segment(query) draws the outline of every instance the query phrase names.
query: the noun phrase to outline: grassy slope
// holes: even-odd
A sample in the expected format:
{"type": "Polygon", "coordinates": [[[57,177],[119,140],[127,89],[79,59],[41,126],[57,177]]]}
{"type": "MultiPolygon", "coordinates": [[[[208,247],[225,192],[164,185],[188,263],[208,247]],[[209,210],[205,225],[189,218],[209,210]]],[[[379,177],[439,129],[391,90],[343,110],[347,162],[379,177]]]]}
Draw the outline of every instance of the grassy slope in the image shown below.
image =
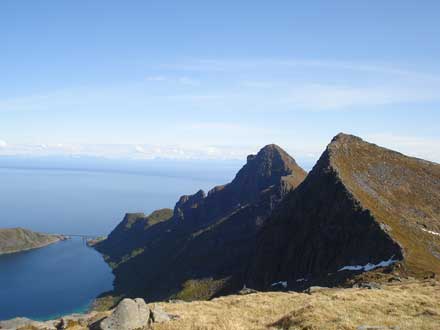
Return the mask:
{"type": "Polygon", "coordinates": [[[440,274],[440,237],[421,230],[424,229],[440,233],[440,165],[404,155],[363,141],[351,136],[343,136],[336,142],[329,146],[333,165],[346,186],[364,208],[369,209],[377,221],[387,225],[389,229],[389,235],[399,243],[404,249],[406,264],[410,272],[416,275],[423,275],[430,271],[440,274]]]}
{"type": "Polygon", "coordinates": [[[263,330],[274,329],[307,330],[354,330],[363,325],[395,327],[402,329],[437,330],[440,323],[440,283],[432,280],[423,282],[413,281],[387,285],[382,290],[354,289],[329,289],[311,294],[271,292],[254,294],[243,296],[228,296],[206,301],[202,301],[187,303],[160,303],[164,310],[172,314],[178,315],[179,319],[166,323],[153,325],[153,330],[263,330]]]}
{"type": "Polygon", "coordinates": [[[32,249],[42,247],[58,241],[60,240],[60,236],[44,234],[35,232],[21,228],[8,228],[6,229],[0,229],[0,254],[11,253],[32,249]]]}

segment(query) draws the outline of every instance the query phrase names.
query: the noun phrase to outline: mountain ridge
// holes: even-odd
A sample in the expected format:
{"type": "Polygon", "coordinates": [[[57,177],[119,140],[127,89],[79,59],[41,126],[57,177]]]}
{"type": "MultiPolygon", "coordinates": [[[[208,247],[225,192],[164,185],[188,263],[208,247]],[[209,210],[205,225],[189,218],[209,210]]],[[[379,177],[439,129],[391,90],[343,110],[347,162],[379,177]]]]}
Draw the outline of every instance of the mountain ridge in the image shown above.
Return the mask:
{"type": "Polygon", "coordinates": [[[268,145],[260,150],[257,154],[248,156],[246,163],[230,183],[212,188],[207,194],[201,190],[192,195],[181,196],[175,206],[171,217],[145,230],[141,236],[138,247],[131,247],[132,251],[139,251],[127,258],[121,257],[121,248],[111,242],[120,228],[110,234],[108,239],[96,245],[97,249],[106,256],[106,260],[113,264],[116,277],[115,289],[130,294],[141,292],[146,296],[157,299],[169,297],[180,293],[189,299],[199,295],[193,285],[203,283],[207,285],[210,296],[224,290],[242,285],[243,267],[252,253],[255,237],[257,232],[274,207],[279,203],[284,195],[305,178],[306,174],[287,153],[278,146],[268,145]]]}
{"type": "Polygon", "coordinates": [[[415,235],[411,234],[415,227],[425,228],[425,237],[430,235],[427,231],[436,231],[440,224],[436,217],[440,214],[440,165],[408,156],[374,145],[352,135],[338,134],[332,140],[308,176],[293,193],[289,195],[261,232],[259,238],[259,250],[256,255],[247,280],[258,288],[267,288],[274,282],[287,281],[294,286],[298,280],[312,280],[320,275],[333,274],[340,275],[340,269],[363,269],[358,266],[384,264],[388,261],[412,276],[426,276],[432,273],[440,274],[440,254],[434,243],[437,238],[420,239],[421,230],[415,235]]]}

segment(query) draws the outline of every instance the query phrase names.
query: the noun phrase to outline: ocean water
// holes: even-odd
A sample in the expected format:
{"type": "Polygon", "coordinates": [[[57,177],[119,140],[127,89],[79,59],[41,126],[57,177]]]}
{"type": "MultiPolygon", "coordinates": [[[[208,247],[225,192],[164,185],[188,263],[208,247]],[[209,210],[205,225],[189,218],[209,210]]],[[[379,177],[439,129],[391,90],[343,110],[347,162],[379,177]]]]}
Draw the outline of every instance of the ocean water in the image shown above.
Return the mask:
{"type": "Polygon", "coordinates": [[[67,314],[86,311],[94,298],[101,293],[112,289],[113,274],[98,252],[86,246],[81,239],[76,238],[50,245],[44,248],[12,254],[0,256],[0,319],[7,319],[20,316],[43,320],[67,314]]]}
{"type": "MultiPolygon", "coordinates": [[[[193,193],[201,188],[206,190],[216,185],[230,181],[236,168],[217,169],[216,175],[198,175],[198,170],[182,171],[167,167],[166,171],[159,174],[103,171],[48,169],[10,169],[0,168],[0,227],[22,227],[42,232],[66,234],[107,235],[123,217],[126,212],[150,212],[157,208],[172,207],[180,195],[193,193]]],[[[44,319],[76,312],[85,311],[96,296],[112,288],[113,275],[99,253],[85,245],[81,239],[72,239],[35,250],[0,256],[0,320],[20,316],[44,319]]]]}

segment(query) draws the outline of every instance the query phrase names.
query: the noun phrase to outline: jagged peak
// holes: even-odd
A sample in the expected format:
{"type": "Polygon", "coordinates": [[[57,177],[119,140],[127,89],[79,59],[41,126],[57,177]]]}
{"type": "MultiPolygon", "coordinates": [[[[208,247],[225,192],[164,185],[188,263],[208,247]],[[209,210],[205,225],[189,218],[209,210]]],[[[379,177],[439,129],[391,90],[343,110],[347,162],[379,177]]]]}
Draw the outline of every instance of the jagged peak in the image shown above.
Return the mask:
{"type": "Polygon", "coordinates": [[[332,138],[331,143],[342,142],[351,142],[355,141],[359,142],[360,141],[364,141],[359,137],[354,135],[341,132],[332,138]]]}
{"type": "Polygon", "coordinates": [[[285,156],[292,159],[293,161],[293,158],[284,150],[279,146],[275,144],[268,144],[259,150],[259,151],[255,157],[261,156],[264,155],[280,155],[285,156]]]}
{"type": "MultiPolygon", "coordinates": [[[[268,144],[259,150],[259,152],[255,155],[247,155],[247,164],[252,162],[265,163],[273,163],[274,160],[278,160],[284,163],[285,167],[289,168],[293,167],[292,169],[296,170],[299,167],[296,162],[294,158],[290,156],[287,152],[277,145],[275,144],[268,144]]],[[[268,164],[269,166],[272,164],[268,164]]]]}
{"type": "Polygon", "coordinates": [[[241,186],[241,187],[253,185],[257,190],[266,188],[272,185],[280,182],[282,177],[287,176],[293,176],[298,177],[301,181],[306,175],[306,173],[289,154],[276,144],[268,144],[259,150],[259,152],[255,155],[249,155],[247,158],[247,162],[241,169],[231,183],[231,186],[241,186]]]}

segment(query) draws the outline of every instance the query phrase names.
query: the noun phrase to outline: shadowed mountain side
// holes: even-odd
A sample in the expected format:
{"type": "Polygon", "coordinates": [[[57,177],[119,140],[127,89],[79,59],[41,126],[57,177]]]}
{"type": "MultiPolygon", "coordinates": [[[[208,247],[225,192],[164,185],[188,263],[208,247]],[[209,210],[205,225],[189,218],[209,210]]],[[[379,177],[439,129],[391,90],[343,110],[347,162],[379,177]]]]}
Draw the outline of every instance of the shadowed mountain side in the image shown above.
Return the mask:
{"type": "Polygon", "coordinates": [[[286,281],[293,287],[297,282],[336,273],[342,268],[349,269],[371,269],[378,265],[390,264],[402,259],[405,270],[414,275],[422,276],[432,272],[440,274],[440,236],[432,233],[440,233],[440,165],[403,155],[366,142],[354,136],[340,134],[334,138],[304,182],[286,198],[259,234],[256,255],[247,276],[248,283],[257,288],[268,289],[273,282],[286,281]]]}
{"type": "MultiPolygon", "coordinates": [[[[285,195],[305,178],[306,174],[286,152],[274,145],[267,145],[256,155],[249,156],[246,164],[237,174],[231,183],[213,188],[206,196],[202,190],[193,195],[182,196],[176,204],[172,217],[165,221],[145,227],[142,220],[133,221],[129,215],[106,239],[95,247],[106,256],[106,260],[113,266],[116,277],[115,290],[121,293],[131,295],[142,295],[150,300],[167,298],[176,295],[186,299],[191,299],[202,296],[208,298],[223,291],[242,284],[244,269],[255,248],[256,233],[273,210],[285,195]],[[201,291],[197,281],[202,281],[205,289],[201,291]]],[[[143,215],[132,216],[142,219],[143,215]]]]}

